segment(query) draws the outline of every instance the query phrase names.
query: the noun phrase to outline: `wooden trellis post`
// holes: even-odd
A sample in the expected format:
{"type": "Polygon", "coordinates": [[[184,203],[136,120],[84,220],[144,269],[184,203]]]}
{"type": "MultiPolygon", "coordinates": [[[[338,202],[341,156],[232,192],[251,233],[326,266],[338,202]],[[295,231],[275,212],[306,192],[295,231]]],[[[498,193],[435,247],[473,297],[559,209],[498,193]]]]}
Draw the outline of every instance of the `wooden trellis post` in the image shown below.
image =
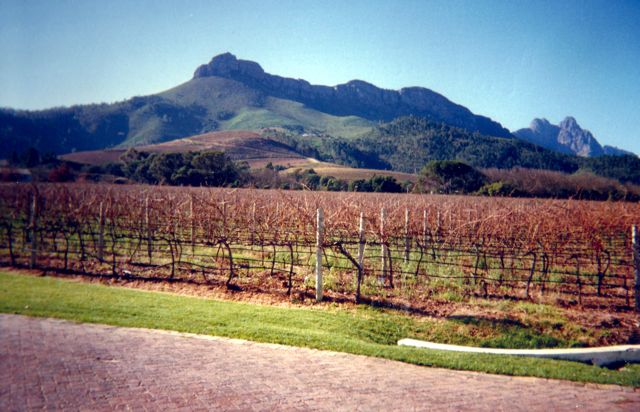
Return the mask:
{"type": "Polygon", "coordinates": [[[358,263],[361,268],[363,268],[364,259],[365,241],[365,229],[364,214],[365,213],[361,212],[359,222],[359,240],[358,259],[358,263]]]}
{"type": "Polygon", "coordinates": [[[195,227],[194,204],[194,198],[193,193],[190,197],[189,209],[190,219],[190,235],[191,251],[191,255],[194,256],[195,254],[195,227]]]}
{"type": "Polygon", "coordinates": [[[252,246],[254,245],[255,236],[256,228],[256,204],[254,201],[252,205],[251,220],[251,237],[250,241],[252,246]]]}
{"type": "Polygon", "coordinates": [[[383,283],[387,276],[387,246],[384,237],[385,212],[386,210],[382,207],[380,218],[380,230],[381,252],[381,275],[379,280],[383,283]]]}
{"type": "Polygon", "coordinates": [[[33,269],[36,267],[37,259],[37,224],[38,202],[38,196],[36,192],[33,195],[31,207],[30,220],[31,244],[30,264],[30,268],[33,269]]]}
{"type": "Polygon", "coordinates": [[[150,265],[152,262],[152,239],[150,218],[149,203],[149,198],[150,197],[146,196],[145,201],[145,222],[147,234],[147,252],[150,265]]]}
{"type": "Polygon", "coordinates": [[[227,201],[223,199],[222,206],[222,213],[223,233],[223,238],[227,239],[227,201]]]}
{"type": "Polygon", "coordinates": [[[361,212],[359,222],[359,244],[357,261],[358,265],[357,269],[356,290],[356,295],[355,299],[357,304],[361,303],[360,302],[361,296],[361,286],[364,274],[364,261],[365,239],[365,229],[364,214],[365,213],[361,212]]]}
{"type": "Polygon", "coordinates": [[[406,264],[409,260],[410,257],[411,239],[409,235],[409,216],[410,218],[409,209],[405,207],[405,212],[404,233],[405,237],[404,254],[404,263],[406,264]]]}
{"type": "Polygon", "coordinates": [[[636,312],[640,312],[640,239],[638,236],[638,229],[636,225],[633,225],[632,230],[632,247],[633,251],[634,273],[635,282],[634,286],[635,298],[635,306],[636,312]]]}
{"type": "Polygon", "coordinates": [[[97,256],[99,261],[102,262],[104,258],[104,231],[105,217],[104,206],[103,202],[100,202],[99,209],[98,241],[98,245],[97,256]]]}
{"type": "Polygon", "coordinates": [[[322,265],[323,249],[322,249],[324,234],[324,220],[323,211],[322,207],[317,209],[316,242],[316,269],[315,267],[316,275],[316,301],[318,302],[322,301],[323,297],[323,288],[322,265]]]}
{"type": "Polygon", "coordinates": [[[425,208],[423,211],[423,219],[422,236],[423,246],[426,246],[427,239],[428,219],[428,212],[425,208]]]}

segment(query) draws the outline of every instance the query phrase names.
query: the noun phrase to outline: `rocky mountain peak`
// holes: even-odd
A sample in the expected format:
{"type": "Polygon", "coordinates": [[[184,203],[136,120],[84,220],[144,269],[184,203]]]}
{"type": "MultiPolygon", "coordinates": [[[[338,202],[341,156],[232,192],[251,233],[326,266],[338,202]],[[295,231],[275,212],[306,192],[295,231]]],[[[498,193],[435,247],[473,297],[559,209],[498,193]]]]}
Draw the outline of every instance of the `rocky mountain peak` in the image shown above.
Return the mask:
{"type": "Polygon", "coordinates": [[[534,129],[535,128],[542,128],[550,126],[552,124],[545,118],[534,118],[530,124],[530,128],[534,129]]]}
{"type": "Polygon", "coordinates": [[[567,130],[571,130],[582,131],[575,118],[570,116],[568,116],[560,122],[559,127],[562,129],[567,130]]]}
{"type": "Polygon", "coordinates": [[[584,157],[589,157],[600,156],[606,153],[600,144],[590,132],[581,128],[574,117],[568,116],[557,125],[551,124],[547,119],[534,119],[531,123],[529,128],[519,130],[513,133],[518,137],[549,149],[568,154],[575,154],[584,157]]]}
{"type": "Polygon", "coordinates": [[[559,143],[570,148],[572,152],[580,156],[587,157],[600,156],[604,154],[603,148],[590,132],[581,128],[573,117],[567,117],[559,124],[560,132],[557,139],[559,143]]]}
{"type": "Polygon", "coordinates": [[[556,133],[557,126],[552,125],[547,119],[543,118],[535,118],[530,124],[529,128],[533,131],[537,133],[546,135],[556,133]]]}
{"type": "Polygon", "coordinates": [[[264,77],[265,73],[261,66],[257,63],[252,61],[242,60],[237,59],[235,55],[228,52],[216,56],[207,64],[199,66],[194,73],[194,78],[215,76],[224,77],[245,76],[257,79],[264,77]]]}
{"type": "Polygon", "coordinates": [[[498,123],[486,117],[475,115],[466,107],[453,103],[441,95],[429,89],[417,87],[406,88],[399,91],[383,89],[362,80],[355,80],[332,87],[311,84],[305,80],[287,78],[266,73],[258,63],[239,59],[231,53],[225,53],[214,57],[209,63],[197,68],[194,74],[194,81],[206,77],[220,77],[240,82],[249,87],[267,96],[291,100],[301,103],[313,109],[337,116],[357,116],[376,121],[388,121],[401,116],[415,115],[487,135],[502,137],[513,137],[508,130],[498,123]]]}
{"type": "Polygon", "coordinates": [[[362,80],[354,79],[343,85],[346,87],[348,87],[356,89],[366,89],[364,90],[379,89],[374,85],[372,84],[362,80]]]}

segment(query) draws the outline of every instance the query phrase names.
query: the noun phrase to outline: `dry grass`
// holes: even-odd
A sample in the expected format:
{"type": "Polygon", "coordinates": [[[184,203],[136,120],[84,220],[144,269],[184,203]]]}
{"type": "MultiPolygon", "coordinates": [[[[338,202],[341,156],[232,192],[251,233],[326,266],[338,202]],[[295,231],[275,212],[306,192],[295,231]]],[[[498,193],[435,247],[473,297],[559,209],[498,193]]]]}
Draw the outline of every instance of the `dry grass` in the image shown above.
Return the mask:
{"type": "MultiPolygon", "coordinates": [[[[270,162],[274,164],[295,164],[307,161],[306,158],[294,152],[284,145],[251,131],[227,131],[223,132],[213,132],[157,144],[139,146],[135,149],[142,152],[159,153],[171,153],[207,151],[223,151],[234,160],[247,161],[251,167],[259,167],[270,162]]],[[[120,157],[126,150],[122,149],[105,150],[78,152],[61,156],[62,159],[85,164],[99,165],[118,161],[120,157]]]]}
{"type": "Polygon", "coordinates": [[[385,170],[353,168],[349,167],[336,165],[331,163],[321,162],[310,162],[294,168],[289,169],[285,172],[289,174],[311,168],[320,176],[331,176],[341,180],[350,181],[361,179],[369,179],[375,175],[382,176],[392,176],[399,182],[409,181],[412,182],[417,182],[418,176],[414,174],[405,173],[385,170]]]}
{"type": "Polygon", "coordinates": [[[623,184],[614,179],[598,176],[592,173],[584,171],[571,174],[548,170],[516,168],[508,170],[496,169],[487,169],[482,171],[493,182],[505,182],[513,186],[513,188],[528,193],[534,197],[562,197],[591,198],[595,196],[605,196],[609,193],[617,193],[621,196],[625,194],[640,195],[640,187],[629,184],[623,184]]]}

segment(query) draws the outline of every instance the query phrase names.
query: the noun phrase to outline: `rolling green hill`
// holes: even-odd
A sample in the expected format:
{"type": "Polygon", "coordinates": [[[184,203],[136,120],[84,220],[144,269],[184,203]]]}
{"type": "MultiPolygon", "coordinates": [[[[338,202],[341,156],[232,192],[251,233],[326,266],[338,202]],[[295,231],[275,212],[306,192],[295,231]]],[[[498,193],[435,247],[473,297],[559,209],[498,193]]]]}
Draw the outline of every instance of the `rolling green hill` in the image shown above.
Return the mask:
{"type": "Polygon", "coordinates": [[[269,127],[282,127],[301,132],[321,133],[339,137],[352,138],[364,135],[372,130],[373,122],[354,116],[334,116],[311,109],[298,102],[268,96],[236,81],[213,77],[193,79],[175,88],[154,96],[138,97],[119,103],[59,108],[36,112],[0,110],[0,158],[7,157],[13,152],[20,152],[29,147],[35,147],[42,152],[51,152],[57,154],[114,147],[126,147],[158,143],[213,131],[238,130],[258,130],[269,127]]]}
{"type": "Polygon", "coordinates": [[[283,99],[268,97],[263,107],[259,108],[245,108],[239,111],[237,115],[228,120],[221,123],[221,128],[225,130],[241,129],[248,130],[253,130],[276,127],[282,127],[290,130],[297,131],[301,134],[321,134],[350,139],[364,136],[374,130],[374,123],[355,116],[334,116],[306,108],[303,104],[283,99]]]}

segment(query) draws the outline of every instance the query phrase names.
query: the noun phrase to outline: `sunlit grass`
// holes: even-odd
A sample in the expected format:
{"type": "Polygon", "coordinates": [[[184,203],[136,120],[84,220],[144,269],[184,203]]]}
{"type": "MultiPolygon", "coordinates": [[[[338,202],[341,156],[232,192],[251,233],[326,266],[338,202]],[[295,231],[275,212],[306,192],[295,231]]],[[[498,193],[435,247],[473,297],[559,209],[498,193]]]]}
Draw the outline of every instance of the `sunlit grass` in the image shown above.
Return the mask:
{"type": "Polygon", "coordinates": [[[150,292],[63,280],[55,278],[18,275],[0,272],[0,311],[31,316],[53,317],[83,322],[161,329],[229,337],[382,357],[416,364],[503,374],[564,379],[578,381],[640,386],[640,374],[636,366],[628,366],[618,371],[576,363],[537,359],[454,353],[396,346],[397,340],[406,337],[421,338],[440,342],[492,346],[510,345],[518,347],[568,345],[570,341],[561,337],[540,333],[535,325],[470,317],[454,317],[447,319],[417,318],[398,311],[378,309],[367,306],[345,307],[333,304],[323,304],[308,308],[285,308],[180,296],[164,293],[150,292]]]}

